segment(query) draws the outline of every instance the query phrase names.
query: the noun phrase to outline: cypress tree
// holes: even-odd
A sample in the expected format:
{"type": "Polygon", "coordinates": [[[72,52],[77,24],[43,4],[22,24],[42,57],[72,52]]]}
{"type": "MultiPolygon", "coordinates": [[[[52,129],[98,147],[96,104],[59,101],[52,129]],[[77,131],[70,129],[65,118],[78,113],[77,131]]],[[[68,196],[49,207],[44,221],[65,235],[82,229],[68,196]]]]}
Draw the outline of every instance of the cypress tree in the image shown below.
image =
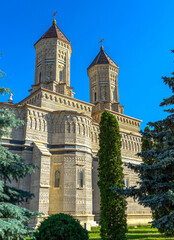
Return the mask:
{"type": "Polygon", "coordinates": [[[98,173],[99,179],[98,184],[100,191],[101,200],[100,205],[100,223],[101,227],[100,232],[101,238],[104,240],[115,240],[126,239],[125,234],[127,230],[126,217],[125,211],[126,209],[126,202],[124,197],[118,194],[113,192],[110,188],[111,186],[123,189],[124,185],[124,180],[121,155],[121,135],[119,132],[119,128],[118,123],[116,119],[113,115],[106,111],[104,111],[101,117],[100,125],[99,144],[99,164],[98,173]]]}
{"type": "MultiPolygon", "coordinates": [[[[9,240],[20,240],[25,239],[28,234],[28,224],[30,220],[31,216],[39,215],[38,213],[32,212],[21,206],[27,199],[31,199],[34,195],[29,192],[21,190],[15,187],[10,186],[10,184],[16,182],[30,174],[34,171],[35,165],[30,163],[26,163],[19,155],[11,153],[7,149],[2,146],[2,136],[10,137],[10,129],[19,127],[25,123],[19,119],[16,119],[14,112],[10,111],[6,109],[0,109],[0,239],[9,240]]],[[[2,95],[10,93],[10,89],[0,87],[0,94],[2,95]]],[[[4,74],[0,71],[1,79],[4,74]]]]}
{"type": "Polygon", "coordinates": [[[140,204],[151,209],[153,219],[152,223],[152,227],[157,227],[161,233],[165,233],[167,235],[174,235],[174,110],[173,106],[174,102],[174,72],[171,77],[164,77],[162,78],[165,84],[169,86],[172,91],[172,95],[168,98],[164,99],[160,106],[167,107],[164,111],[168,113],[168,115],[165,119],[154,122],[148,122],[149,128],[143,132],[143,145],[142,152],[139,154],[142,158],[143,162],[141,165],[135,166],[129,163],[128,167],[134,170],[138,175],[140,179],[138,183],[140,187],[131,187],[128,189],[122,190],[118,189],[115,191],[127,196],[131,196],[135,199],[137,199],[140,204]]]}

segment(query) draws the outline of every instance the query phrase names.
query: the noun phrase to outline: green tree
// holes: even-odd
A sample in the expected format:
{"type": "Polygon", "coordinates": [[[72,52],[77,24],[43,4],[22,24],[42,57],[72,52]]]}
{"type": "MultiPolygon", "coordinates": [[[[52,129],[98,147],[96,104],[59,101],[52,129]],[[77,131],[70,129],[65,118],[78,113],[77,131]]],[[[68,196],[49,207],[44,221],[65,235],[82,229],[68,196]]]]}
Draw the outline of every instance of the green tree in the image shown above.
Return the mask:
{"type": "MultiPolygon", "coordinates": [[[[12,240],[10,239],[19,240],[25,239],[28,234],[28,226],[31,216],[39,215],[30,211],[25,208],[21,207],[24,202],[28,199],[32,199],[33,194],[10,186],[10,183],[17,182],[21,179],[25,177],[33,172],[36,166],[30,163],[26,163],[19,155],[13,154],[6,149],[2,145],[2,136],[10,137],[10,129],[19,127],[25,123],[19,119],[16,119],[14,112],[10,111],[6,109],[0,109],[0,239],[7,240],[12,240]]],[[[0,95],[6,94],[10,92],[10,90],[5,88],[0,88],[0,95]]]]}
{"type": "MultiPolygon", "coordinates": [[[[149,136],[150,130],[149,126],[146,126],[144,130],[144,132],[142,140],[142,149],[140,150],[145,151],[152,149],[153,147],[153,141],[151,136],[149,136]]],[[[149,159],[147,155],[146,158],[142,158],[143,162],[150,164],[152,163],[151,158],[149,159]]]]}
{"type": "Polygon", "coordinates": [[[116,119],[113,115],[106,111],[104,111],[101,117],[100,125],[99,144],[100,147],[98,155],[99,155],[99,164],[98,173],[99,179],[98,184],[100,191],[101,200],[100,207],[100,224],[101,226],[100,233],[103,240],[115,240],[126,239],[125,233],[127,232],[126,216],[125,212],[126,208],[126,202],[124,197],[116,193],[113,193],[110,188],[111,186],[123,189],[124,185],[124,180],[122,164],[121,153],[121,136],[119,132],[119,128],[118,123],[116,119]]]}
{"type": "Polygon", "coordinates": [[[162,78],[165,84],[169,86],[172,91],[172,95],[168,98],[164,99],[160,106],[166,107],[164,111],[168,113],[168,115],[165,119],[154,122],[148,122],[149,128],[143,132],[143,145],[142,152],[139,154],[142,158],[143,162],[141,165],[135,166],[129,163],[128,167],[134,170],[138,175],[140,179],[138,183],[139,187],[134,186],[128,189],[122,190],[117,189],[116,191],[121,193],[128,197],[128,196],[132,196],[135,200],[136,198],[140,204],[151,209],[153,219],[152,223],[152,227],[157,227],[161,233],[165,233],[167,235],[174,235],[174,110],[173,106],[174,102],[174,74],[170,77],[164,77],[162,78]]]}
{"type": "Polygon", "coordinates": [[[87,240],[89,239],[88,235],[88,231],[81,226],[79,221],[75,219],[71,216],[66,214],[60,213],[51,216],[44,220],[34,234],[37,240],[83,240],[87,240]]]}

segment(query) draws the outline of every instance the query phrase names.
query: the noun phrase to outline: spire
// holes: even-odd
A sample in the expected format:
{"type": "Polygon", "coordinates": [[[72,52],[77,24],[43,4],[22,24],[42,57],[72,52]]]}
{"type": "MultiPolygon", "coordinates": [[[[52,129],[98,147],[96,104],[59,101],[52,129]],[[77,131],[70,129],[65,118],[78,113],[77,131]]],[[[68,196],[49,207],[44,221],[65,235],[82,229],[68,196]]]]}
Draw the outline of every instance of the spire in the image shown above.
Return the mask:
{"type": "Polygon", "coordinates": [[[44,33],[46,34],[43,34],[41,38],[33,45],[36,45],[41,39],[52,38],[56,38],[64,41],[65,42],[70,43],[70,41],[68,39],[58,27],[56,24],[56,21],[55,16],[57,12],[56,10],[53,15],[54,18],[52,26],[44,33]]]}
{"type": "Polygon", "coordinates": [[[104,48],[102,44],[102,41],[105,39],[101,39],[100,43],[101,41],[101,44],[100,51],[96,57],[93,61],[88,68],[89,69],[95,65],[102,64],[109,64],[113,66],[118,67],[114,61],[110,58],[104,50],[104,48]]]}

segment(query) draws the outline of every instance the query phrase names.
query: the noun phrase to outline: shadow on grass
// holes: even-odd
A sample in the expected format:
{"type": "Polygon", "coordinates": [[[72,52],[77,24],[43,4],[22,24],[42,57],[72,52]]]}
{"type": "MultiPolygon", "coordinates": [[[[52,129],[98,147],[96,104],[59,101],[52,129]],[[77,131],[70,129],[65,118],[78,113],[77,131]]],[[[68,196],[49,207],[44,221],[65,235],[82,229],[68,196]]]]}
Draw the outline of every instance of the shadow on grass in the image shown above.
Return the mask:
{"type": "Polygon", "coordinates": [[[88,238],[91,240],[101,240],[101,238],[88,238]]]}
{"type": "Polygon", "coordinates": [[[153,234],[157,233],[155,234],[159,233],[158,234],[160,233],[157,231],[152,231],[148,230],[144,231],[140,230],[135,231],[137,230],[131,231],[133,230],[130,231],[129,229],[128,233],[132,233],[139,234],[139,233],[142,234],[147,234],[151,233],[149,234],[155,233],[153,234]]]}
{"type": "Polygon", "coordinates": [[[146,235],[147,236],[143,235],[145,236],[141,235],[136,235],[138,234],[134,235],[129,235],[128,233],[127,238],[128,239],[145,239],[143,240],[147,239],[151,239],[149,238],[156,239],[163,239],[161,235],[153,234],[154,235],[150,234],[146,235]]]}

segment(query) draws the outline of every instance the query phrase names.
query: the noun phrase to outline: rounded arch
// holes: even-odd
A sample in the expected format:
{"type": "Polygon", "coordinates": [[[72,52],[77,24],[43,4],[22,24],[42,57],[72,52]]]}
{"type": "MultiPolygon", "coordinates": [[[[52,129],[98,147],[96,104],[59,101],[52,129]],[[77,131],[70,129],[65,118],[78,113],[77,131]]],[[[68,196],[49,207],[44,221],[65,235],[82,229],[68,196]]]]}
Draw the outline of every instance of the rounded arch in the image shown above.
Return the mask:
{"type": "Polygon", "coordinates": [[[55,171],[55,176],[54,187],[60,187],[60,171],[58,170],[55,171]]]}
{"type": "Polygon", "coordinates": [[[41,83],[42,79],[42,75],[40,71],[39,76],[39,83],[41,83]]]}
{"type": "Polygon", "coordinates": [[[72,133],[75,133],[75,124],[76,123],[72,122],[72,133]]]}

